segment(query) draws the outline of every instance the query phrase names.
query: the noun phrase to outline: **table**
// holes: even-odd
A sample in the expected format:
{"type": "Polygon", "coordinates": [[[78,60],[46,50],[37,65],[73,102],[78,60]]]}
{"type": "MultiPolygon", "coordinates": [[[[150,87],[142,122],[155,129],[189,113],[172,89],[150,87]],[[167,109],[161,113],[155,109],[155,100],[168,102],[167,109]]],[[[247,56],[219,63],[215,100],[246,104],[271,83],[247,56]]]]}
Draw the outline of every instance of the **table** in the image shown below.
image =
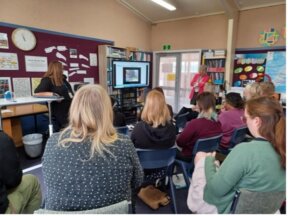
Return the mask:
{"type": "MultiPolygon", "coordinates": [[[[63,97],[35,97],[29,96],[31,97],[21,97],[17,98],[14,100],[10,100],[0,99],[0,108],[2,108],[4,106],[14,106],[32,104],[42,103],[46,103],[48,104],[49,122],[49,135],[51,136],[53,132],[52,118],[51,109],[51,102],[56,101],[60,101],[64,99],[63,97]]],[[[0,111],[0,130],[2,130],[2,115],[0,111]]]]}
{"type": "Polygon", "coordinates": [[[21,124],[20,117],[34,115],[35,127],[37,126],[37,122],[36,117],[37,114],[48,113],[48,109],[46,105],[36,104],[26,104],[28,105],[7,106],[7,109],[1,110],[3,131],[10,136],[13,140],[16,146],[17,147],[22,146],[22,129],[21,124]]]}

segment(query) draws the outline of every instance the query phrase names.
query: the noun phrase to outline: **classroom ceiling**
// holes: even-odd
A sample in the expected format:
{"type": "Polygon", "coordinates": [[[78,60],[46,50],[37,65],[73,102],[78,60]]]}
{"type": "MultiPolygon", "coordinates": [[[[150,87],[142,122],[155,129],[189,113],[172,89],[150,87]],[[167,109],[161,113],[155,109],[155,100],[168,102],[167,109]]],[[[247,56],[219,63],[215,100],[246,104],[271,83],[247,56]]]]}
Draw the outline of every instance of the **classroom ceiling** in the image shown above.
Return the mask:
{"type": "Polygon", "coordinates": [[[152,23],[156,23],[168,21],[184,19],[193,17],[209,15],[225,13],[230,13],[229,9],[232,2],[233,7],[239,10],[243,10],[255,8],[271,6],[281,4],[285,4],[285,0],[164,0],[171,3],[177,8],[175,11],[169,11],[154,3],[150,0],[117,0],[135,13],[139,15],[143,18],[152,23]],[[227,10],[227,5],[230,5],[228,8],[227,10]]]}

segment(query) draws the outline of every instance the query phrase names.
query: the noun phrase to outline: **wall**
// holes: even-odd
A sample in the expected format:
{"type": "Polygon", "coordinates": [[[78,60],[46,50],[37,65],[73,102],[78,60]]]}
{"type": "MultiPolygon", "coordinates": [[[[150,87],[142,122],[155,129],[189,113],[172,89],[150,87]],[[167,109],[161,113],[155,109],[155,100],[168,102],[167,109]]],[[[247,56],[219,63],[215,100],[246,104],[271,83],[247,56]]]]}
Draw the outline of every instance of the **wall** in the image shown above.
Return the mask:
{"type": "MultiPolygon", "coordinates": [[[[285,7],[287,5],[277,5],[279,6],[274,6],[262,8],[243,11],[240,12],[238,28],[238,33],[236,45],[237,48],[248,48],[261,47],[258,41],[259,37],[259,33],[264,30],[273,27],[280,33],[282,28],[282,27],[286,26],[285,7]]],[[[275,46],[285,46],[286,44],[281,33],[279,39],[275,46]]]]}
{"type": "Polygon", "coordinates": [[[162,50],[163,44],[170,44],[172,50],[187,49],[197,49],[201,48],[222,49],[226,49],[228,20],[224,14],[216,15],[203,17],[193,18],[185,20],[175,21],[171,22],[159,23],[152,26],[152,49],[157,51],[162,50]]]}
{"type": "Polygon", "coordinates": [[[61,32],[85,36],[108,40],[114,41],[116,46],[125,47],[136,47],[145,50],[151,50],[151,25],[143,20],[139,17],[131,12],[121,4],[114,0],[1,0],[0,13],[0,22],[3,22],[39,28],[44,29],[61,32]]]}

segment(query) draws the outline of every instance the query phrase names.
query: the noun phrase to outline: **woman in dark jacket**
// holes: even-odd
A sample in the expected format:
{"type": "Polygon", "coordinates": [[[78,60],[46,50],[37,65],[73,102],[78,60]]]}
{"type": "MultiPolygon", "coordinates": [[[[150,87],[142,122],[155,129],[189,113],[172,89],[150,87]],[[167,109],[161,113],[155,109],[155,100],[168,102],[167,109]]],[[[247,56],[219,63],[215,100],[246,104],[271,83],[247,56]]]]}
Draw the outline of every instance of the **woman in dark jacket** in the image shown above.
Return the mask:
{"type": "MultiPolygon", "coordinates": [[[[134,144],[135,148],[150,149],[166,149],[171,147],[175,144],[176,134],[176,129],[171,120],[171,116],[168,108],[163,94],[156,90],[153,90],[148,93],[143,110],[141,117],[141,122],[137,123],[131,135],[131,139],[134,144]]],[[[154,175],[149,177],[146,170],[145,175],[146,178],[151,179],[159,178],[164,173],[154,175]]],[[[154,170],[153,173],[157,173],[154,170]]],[[[149,171],[149,176],[151,173],[149,171]]]]}
{"type": "Polygon", "coordinates": [[[57,61],[53,61],[49,63],[48,70],[44,75],[38,87],[34,90],[35,95],[40,96],[52,96],[56,95],[65,98],[59,102],[52,102],[52,113],[53,127],[56,132],[63,128],[67,125],[68,121],[68,113],[70,106],[72,98],[72,94],[74,94],[69,91],[71,90],[67,84],[68,83],[63,77],[63,67],[61,63],[57,61]]]}

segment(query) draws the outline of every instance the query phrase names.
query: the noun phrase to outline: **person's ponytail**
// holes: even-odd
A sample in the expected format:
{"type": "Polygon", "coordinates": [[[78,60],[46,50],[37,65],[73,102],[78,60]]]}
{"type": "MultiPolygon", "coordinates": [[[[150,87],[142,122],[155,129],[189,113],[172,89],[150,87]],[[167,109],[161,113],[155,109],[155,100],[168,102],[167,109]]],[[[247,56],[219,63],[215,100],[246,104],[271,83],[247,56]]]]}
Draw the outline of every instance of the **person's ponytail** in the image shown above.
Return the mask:
{"type": "Polygon", "coordinates": [[[275,127],[275,140],[273,144],[275,148],[275,149],[279,154],[281,158],[281,166],[284,168],[286,168],[286,143],[285,145],[286,139],[286,127],[285,118],[282,116],[281,116],[275,127]]]}

